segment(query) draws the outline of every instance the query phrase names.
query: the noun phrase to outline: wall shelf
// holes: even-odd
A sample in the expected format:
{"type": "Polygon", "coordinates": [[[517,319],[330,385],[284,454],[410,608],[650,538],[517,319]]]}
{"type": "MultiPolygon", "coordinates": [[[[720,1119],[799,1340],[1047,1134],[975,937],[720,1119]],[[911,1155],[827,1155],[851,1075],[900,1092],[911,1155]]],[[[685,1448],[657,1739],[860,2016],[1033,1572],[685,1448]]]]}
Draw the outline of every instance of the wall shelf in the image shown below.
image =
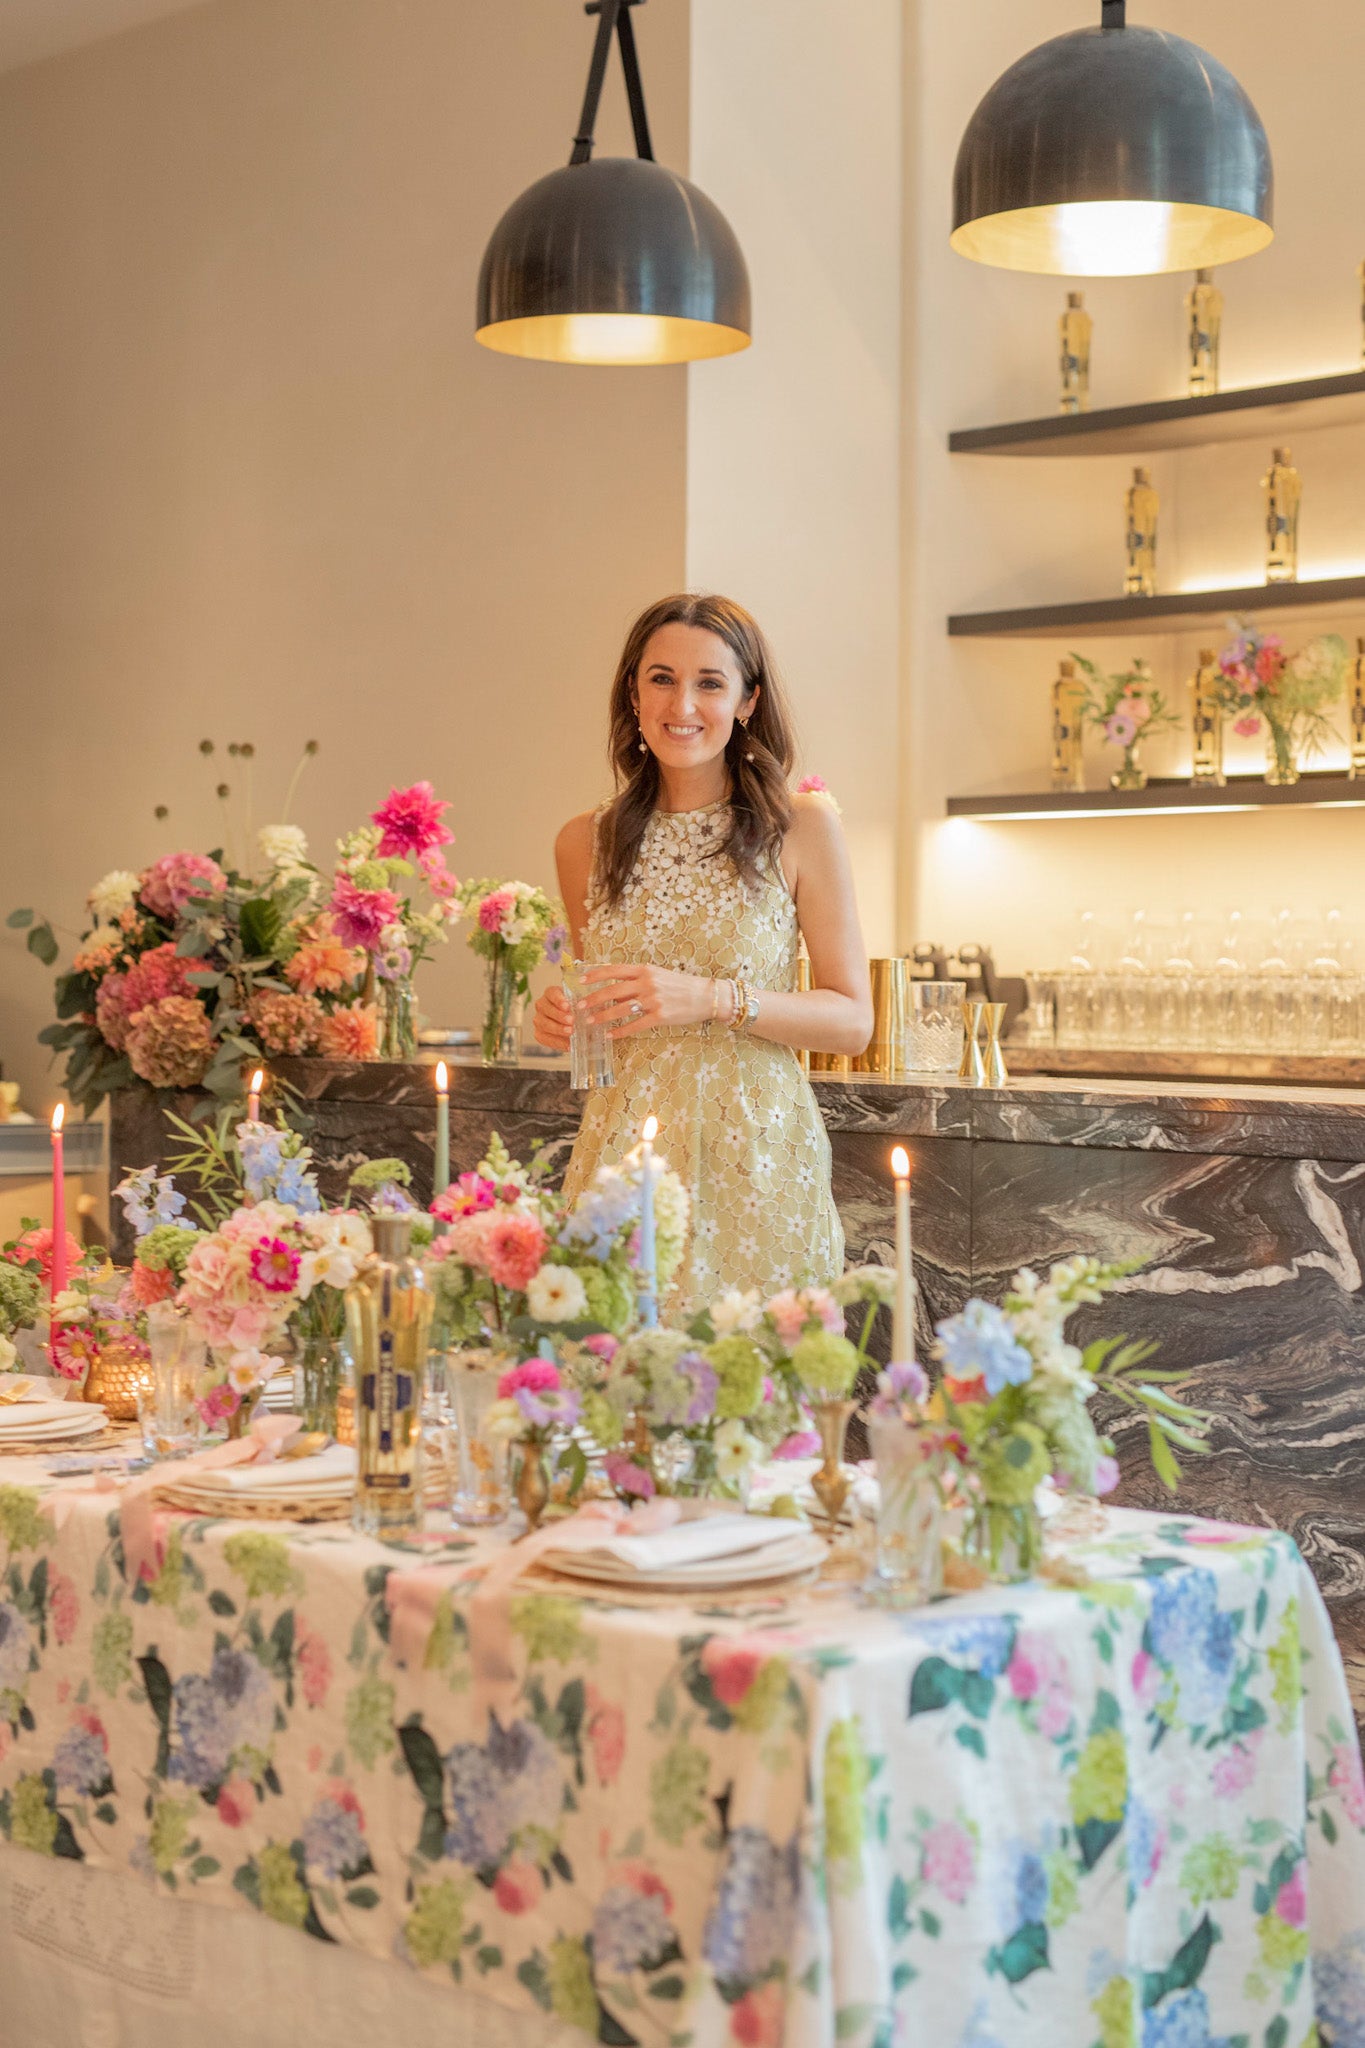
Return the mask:
{"type": "Polygon", "coordinates": [[[947,816],[995,822],[1068,817],[1092,818],[1112,815],[1231,812],[1296,807],[1365,807],[1365,779],[1352,781],[1341,771],[1311,771],[1293,785],[1273,786],[1256,774],[1231,775],[1224,787],[1195,787],[1185,778],[1152,778],[1144,789],[1009,793],[948,797],[947,816]]]}
{"type": "Polygon", "coordinates": [[[1130,629],[1160,633],[1194,632],[1202,628],[1223,633],[1229,614],[1246,612],[1315,617],[1331,616],[1365,603],[1365,574],[1284,584],[1247,586],[1220,590],[1161,594],[1153,598],[1127,597],[954,615],[947,622],[951,637],[1057,638],[1067,634],[1106,633],[1111,637],[1127,637],[1130,629]]]}
{"type": "Polygon", "coordinates": [[[1207,397],[1173,399],[954,431],[949,436],[950,452],[1025,457],[1055,457],[1145,453],[1232,441],[1270,439],[1284,435],[1365,423],[1365,369],[1342,374],[1220,392],[1207,397]]]}

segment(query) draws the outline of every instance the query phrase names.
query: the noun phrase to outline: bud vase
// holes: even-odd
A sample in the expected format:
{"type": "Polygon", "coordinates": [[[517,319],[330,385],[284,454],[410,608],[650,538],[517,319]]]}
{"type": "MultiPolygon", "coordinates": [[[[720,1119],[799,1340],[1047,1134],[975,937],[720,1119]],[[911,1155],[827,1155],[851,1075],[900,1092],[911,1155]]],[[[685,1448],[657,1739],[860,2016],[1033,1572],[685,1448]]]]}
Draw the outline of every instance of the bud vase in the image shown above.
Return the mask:
{"type": "Polygon", "coordinates": [[[550,1496],[550,1486],[546,1469],[544,1447],[534,1440],[523,1440],[519,1446],[520,1459],[516,1487],[516,1501],[525,1516],[530,1530],[536,1530],[550,1496]]]}
{"type": "Polygon", "coordinates": [[[940,1487],[941,1463],[937,1435],[897,1416],[880,1416],[873,1412],[868,1418],[868,1435],[875,1461],[878,1492],[875,1568],[864,1590],[879,1605],[908,1608],[926,1603],[943,1590],[941,1534],[942,1500],[940,1487]]]}
{"type": "Polygon", "coordinates": [[[391,1061],[405,1061],[415,1058],[417,1050],[417,1034],[415,993],[410,979],[398,977],[382,981],[380,997],[379,1042],[379,1058],[391,1061]]]}
{"type": "Polygon", "coordinates": [[[812,1404],[813,1417],[820,1439],[823,1456],[821,1465],[812,1478],[811,1485],[825,1520],[832,1526],[839,1522],[851,1485],[851,1479],[843,1464],[845,1438],[848,1422],[857,1405],[852,1399],[828,1398],[812,1404]]]}
{"type": "Polygon", "coordinates": [[[1041,1559],[1043,1548],[1042,1520],[1033,1502],[1010,1504],[982,1499],[969,1506],[960,1542],[963,1557],[982,1566],[991,1580],[1000,1583],[1015,1583],[1032,1577],[1041,1559]]]}
{"type": "Polygon", "coordinates": [[[295,1367],[295,1401],[306,1431],[324,1433],[332,1438],[338,1435],[338,1401],[342,1383],[344,1362],[342,1344],[336,1336],[324,1331],[310,1330],[299,1336],[295,1367]]]}
{"type": "Polygon", "coordinates": [[[1264,779],[1269,786],[1288,786],[1297,783],[1301,772],[1295,753],[1292,728],[1267,719],[1267,762],[1264,779]]]}
{"type": "Polygon", "coordinates": [[[504,1521],[511,1509],[508,1473],[509,1445],[506,1437],[486,1427],[489,1412],[497,1398],[498,1381],[511,1359],[483,1347],[451,1351],[446,1358],[446,1387],[457,1430],[457,1477],[450,1510],[456,1523],[467,1526],[484,1526],[504,1521]]]}
{"type": "Polygon", "coordinates": [[[1110,787],[1116,790],[1141,790],[1147,786],[1147,774],[1140,764],[1137,741],[1124,748],[1122,764],[1110,777],[1110,787]]]}
{"type": "Polygon", "coordinates": [[[481,1044],[482,1063],[486,1065],[516,1065],[520,1060],[523,999],[516,974],[505,958],[490,960],[488,966],[486,1007],[481,1044]]]}

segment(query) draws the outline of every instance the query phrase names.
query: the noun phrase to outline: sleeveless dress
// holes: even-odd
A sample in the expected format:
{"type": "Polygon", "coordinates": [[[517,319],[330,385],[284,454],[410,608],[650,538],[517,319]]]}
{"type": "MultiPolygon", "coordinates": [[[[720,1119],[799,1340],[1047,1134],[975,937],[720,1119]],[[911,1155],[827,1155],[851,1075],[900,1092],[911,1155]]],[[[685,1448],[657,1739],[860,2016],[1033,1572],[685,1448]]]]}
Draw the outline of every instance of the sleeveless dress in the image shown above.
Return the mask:
{"type": "MultiPolygon", "coordinates": [[[[666,1311],[676,1319],[706,1308],[726,1287],[759,1288],[765,1297],[794,1281],[828,1281],[843,1269],[844,1239],[831,1190],[831,1144],[795,1050],[709,1023],[662,1027],[612,1042],[615,1084],[589,1093],[564,1186],[571,1198],[588,1185],[600,1164],[614,1164],[633,1148],[648,1114],[659,1117],[658,1152],[691,1191],[692,1211],[688,1244],[666,1311]]],[[[796,908],[780,871],[747,888],[729,857],[716,852],[729,827],[725,802],[683,813],[653,813],[623,897],[612,907],[601,902],[595,861],[583,951],[587,963],[648,964],[716,978],[741,978],[757,991],[794,989],[799,940],[796,908]]]]}

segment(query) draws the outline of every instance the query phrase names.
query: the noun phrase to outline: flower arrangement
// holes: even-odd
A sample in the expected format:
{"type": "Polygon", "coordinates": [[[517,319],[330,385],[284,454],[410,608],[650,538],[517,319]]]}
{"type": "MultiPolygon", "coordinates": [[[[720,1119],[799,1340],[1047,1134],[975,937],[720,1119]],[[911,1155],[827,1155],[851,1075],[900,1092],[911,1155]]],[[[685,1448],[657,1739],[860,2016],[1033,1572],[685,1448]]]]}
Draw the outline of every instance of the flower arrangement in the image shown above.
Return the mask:
{"type": "Polygon", "coordinates": [[[1166,1391],[1183,1373],[1147,1367],[1156,1347],[1149,1342],[1104,1337],[1081,1349],[1065,1340],[1066,1323],[1082,1304],[1096,1305],[1134,1267],[1077,1257],[1053,1265],[1045,1281],[1026,1268],[1017,1273],[1001,1307],[977,1298],[937,1327],[936,1354],[942,1368],[942,1390],[927,1407],[931,1417],[940,1412],[961,1437],[972,1505],[965,1543],[997,1571],[1011,1549],[1024,1573],[1036,1562],[1040,1538],[1033,1497],[1040,1481],[1050,1476],[1062,1490],[1098,1495],[1111,1491],[1119,1478],[1111,1440],[1098,1434],[1088,1409],[1091,1398],[1101,1392],[1146,1418],[1152,1464],[1164,1484],[1174,1492],[1180,1475],[1174,1448],[1202,1453],[1208,1419],[1166,1391]]]}
{"type": "Polygon", "coordinates": [[[1280,635],[1263,632],[1245,618],[1230,619],[1235,635],[1219,656],[1216,695],[1239,737],[1254,737],[1266,725],[1272,780],[1284,783],[1298,779],[1297,756],[1321,751],[1333,732],[1324,710],[1342,695],[1349,662],[1347,643],[1337,634],[1318,635],[1292,656],[1287,656],[1280,635]]]}
{"type": "MultiPolygon", "coordinates": [[[[180,849],[139,871],[113,870],[92,887],[86,902],[91,922],[78,938],[70,967],[55,978],[57,1020],[39,1034],[41,1042],[66,1055],[65,1089],[89,1113],[115,1089],[140,1085],[163,1092],[199,1088],[235,1100],[246,1064],[291,1053],[369,1059],[380,1050],[374,986],[403,982],[458,915],[456,878],[445,867],[441,846],[451,836],[439,819],[446,806],[422,783],[391,792],[365,828],[341,841],[330,886],[310,860],[303,831],[289,824],[267,826],[256,836],[254,857],[239,869],[219,850],[207,855],[180,849]],[[418,887],[430,894],[429,908],[415,904],[418,887]]],[[[7,920],[45,965],[55,965],[61,950],[51,921],[19,908],[7,920]]]]}
{"type": "Polygon", "coordinates": [[[1177,724],[1176,715],[1155,686],[1146,663],[1139,658],[1130,670],[1105,676],[1093,662],[1073,653],[1073,658],[1089,681],[1080,709],[1083,721],[1101,732],[1105,741],[1122,749],[1123,762],[1110,780],[1115,788],[1141,788],[1147,777],[1138,764],[1137,749],[1151,734],[1177,724]]]}
{"type": "Polygon", "coordinates": [[[529,974],[542,960],[553,966],[561,962],[568,933],[557,905],[541,889],[519,881],[497,883],[484,879],[468,882],[459,891],[460,912],[474,914],[467,943],[488,965],[488,995],[481,1046],[484,1063],[516,1058],[516,1019],[518,1003],[529,993],[529,974]]]}

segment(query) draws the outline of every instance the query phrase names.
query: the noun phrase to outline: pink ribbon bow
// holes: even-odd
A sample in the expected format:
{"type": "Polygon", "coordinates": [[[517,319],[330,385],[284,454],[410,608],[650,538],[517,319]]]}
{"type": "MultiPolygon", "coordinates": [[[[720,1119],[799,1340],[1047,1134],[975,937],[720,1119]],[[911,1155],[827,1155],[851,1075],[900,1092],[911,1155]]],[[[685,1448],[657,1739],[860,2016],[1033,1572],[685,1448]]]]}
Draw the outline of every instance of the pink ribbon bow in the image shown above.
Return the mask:
{"type": "Polygon", "coordinates": [[[286,1442],[299,1433],[302,1426],[299,1416],[258,1413],[252,1420],[249,1433],[167,1465],[158,1464],[128,1482],[121,1493],[120,1512],[125,1574],[131,1583],[154,1578],[160,1570],[166,1513],[154,1513],[154,1494],[157,1486],[171,1480],[177,1484],[192,1474],[253,1462],[272,1462],[286,1442]]]}

